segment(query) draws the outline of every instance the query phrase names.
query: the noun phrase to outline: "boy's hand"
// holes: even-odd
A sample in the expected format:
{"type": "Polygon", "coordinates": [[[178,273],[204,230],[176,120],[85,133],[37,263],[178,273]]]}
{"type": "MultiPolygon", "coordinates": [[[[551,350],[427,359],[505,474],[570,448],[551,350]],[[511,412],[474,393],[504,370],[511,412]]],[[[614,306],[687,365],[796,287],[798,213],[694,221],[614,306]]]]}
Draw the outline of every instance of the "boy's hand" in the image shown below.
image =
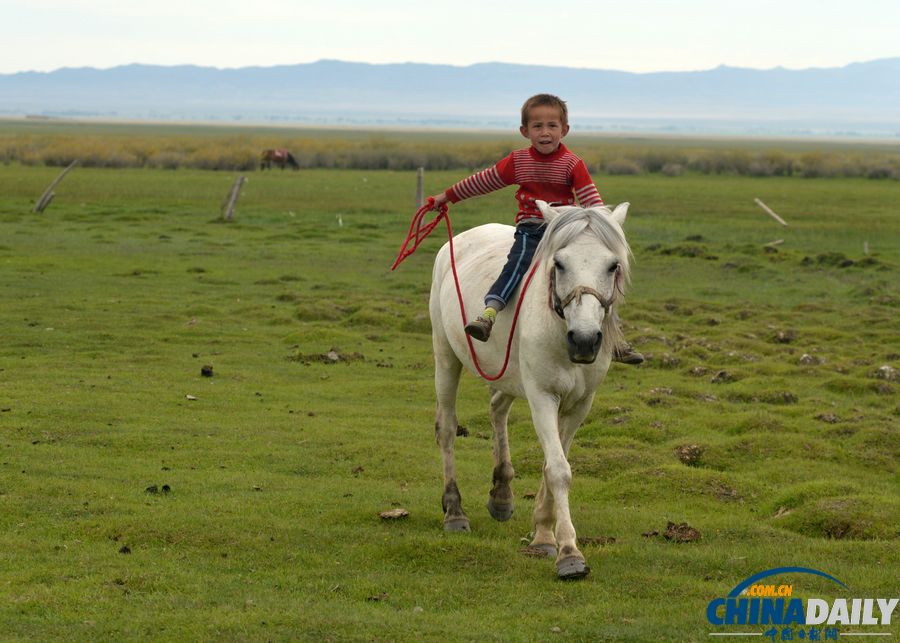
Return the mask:
{"type": "Polygon", "coordinates": [[[434,200],[434,205],[432,209],[437,210],[448,201],[447,194],[443,192],[429,198],[434,200]]]}

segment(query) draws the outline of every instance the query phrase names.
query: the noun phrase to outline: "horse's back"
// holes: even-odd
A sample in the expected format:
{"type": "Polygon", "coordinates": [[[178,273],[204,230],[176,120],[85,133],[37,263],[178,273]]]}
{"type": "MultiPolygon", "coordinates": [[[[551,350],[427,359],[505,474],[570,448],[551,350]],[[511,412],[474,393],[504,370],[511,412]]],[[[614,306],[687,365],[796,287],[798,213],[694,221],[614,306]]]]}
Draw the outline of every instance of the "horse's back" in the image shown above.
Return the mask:
{"type": "MultiPolygon", "coordinates": [[[[494,278],[499,275],[499,271],[513,243],[515,227],[503,224],[492,223],[475,227],[457,235],[453,238],[456,267],[462,281],[464,272],[467,276],[480,272],[479,268],[486,270],[495,263],[500,263],[494,278]]],[[[450,259],[450,243],[446,242],[435,259],[433,286],[449,277],[452,279],[450,259]]]]}
{"type": "MultiPolygon", "coordinates": [[[[459,282],[455,281],[451,267],[449,242],[442,247],[435,260],[429,308],[436,359],[441,354],[448,358],[452,354],[470,370],[474,370],[464,331],[464,322],[460,311],[457,287],[462,294],[467,316],[469,320],[482,311],[484,297],[501,272],[514,240],[515,227],[499,224],[486,224],[466,231],[454,237],[454,254],[459,282]]],[[[491,341],[477,346],[480,364],[488,372],[498,372],[503,362],[512,315],[501,315],[495,324],[491,341]]],[[[505,377],[494,386],[501,386],[503,382],[515,378],[517,368],[514,358],[505,377]]],[[[508,304],[515,307],[516,293],[508,304]]]]}

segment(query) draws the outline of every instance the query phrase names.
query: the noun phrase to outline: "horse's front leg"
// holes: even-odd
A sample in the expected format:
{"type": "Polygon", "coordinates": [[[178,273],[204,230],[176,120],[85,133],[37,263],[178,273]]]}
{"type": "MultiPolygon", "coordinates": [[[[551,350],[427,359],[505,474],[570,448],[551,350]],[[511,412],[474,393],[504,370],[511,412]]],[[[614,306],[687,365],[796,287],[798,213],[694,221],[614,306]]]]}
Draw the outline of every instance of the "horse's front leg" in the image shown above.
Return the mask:
{"type": "Polygon", "coordinates": [[[492,388],[490,410],[494,441],[493,453],[494,457],[494,464],[492,486],[487,504],[488,511],[494,519],[500,521],[507,521],[513,514],[513,498],[510,483],[515,474],[511,461],[507,428],[509,411],[514,397],[492,388]]]}
{"type": "Polygon", "coordinates": [[[535,537],[532,545],[550,550],[554,541],[558,549],[556,563],[558,576],[563,579],[574,579],[584,577],[589,571],[582,554],[577,546],[575,530],[571,520],[568,495],[572,477],[561,432],[566,426],[559,426],[559,400],[546,393],[528,394],[534,426],[544,453],[544,480],[535,511],[535,537]],[[554,522],[551,538],[550,528],[554,522]]]}
{"type": "MultiPolygon", "coordinates": [[[[536,496],[534,515],[535,535],[529,546],[542,549],[555,558],[557,554],[557,550],[555,538],[553,531],[555,513],[554,508],[553,497],[548,491],[546,478],[542,477],[541,485],[536,496]]],[[[560,438],[564,452],[567,458],[577,430],[581,426],[591,407],[594,395],[581,400],[566,412],[560,411],[558,418],[558,425],[560,438]]]]}

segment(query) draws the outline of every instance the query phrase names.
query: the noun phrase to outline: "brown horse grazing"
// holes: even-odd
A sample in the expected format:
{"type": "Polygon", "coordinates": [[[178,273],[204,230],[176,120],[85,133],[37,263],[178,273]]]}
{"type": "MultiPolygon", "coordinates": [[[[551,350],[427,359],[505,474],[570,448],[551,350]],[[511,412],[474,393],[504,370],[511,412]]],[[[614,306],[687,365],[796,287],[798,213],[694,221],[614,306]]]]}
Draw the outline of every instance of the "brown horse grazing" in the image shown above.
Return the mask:
{"type": "Polygon", "coordinates": [[[287,149],[280,148],[276,149],[267,149],[262,152],[261,157],[260,169],[271,169],[274,163],[283,170],[286,166],[290,166],[295,170],[299,169],[299,165],[291,153],[287,149]]]}

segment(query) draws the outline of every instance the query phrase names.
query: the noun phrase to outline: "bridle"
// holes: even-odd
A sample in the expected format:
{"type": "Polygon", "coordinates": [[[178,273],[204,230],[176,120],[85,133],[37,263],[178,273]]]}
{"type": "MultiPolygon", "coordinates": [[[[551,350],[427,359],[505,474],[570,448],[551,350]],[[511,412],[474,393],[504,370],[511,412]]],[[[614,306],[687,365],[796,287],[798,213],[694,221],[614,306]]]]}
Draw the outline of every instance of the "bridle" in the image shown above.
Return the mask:
{"type": "MultiPolygon", "coordinates": [[[[610,314],[611,307],[615,304],[616,296],[618,288],[614,286],[612,296],[608,299],[596,290],[588,286],[577,285],[571,292],[561,299],[556,291],[556,266],[551,268],[549,284],[549,293],[548,302],[550,306],[560,318],[565,319],[564,310],[572,301],[577,299],[579,305],[584,294],[591,295],[597,298],[604,310],[606,315],[610,314]]],[[[616,266],[616,275],[617,277],[622,266],[616,266]]]]}

